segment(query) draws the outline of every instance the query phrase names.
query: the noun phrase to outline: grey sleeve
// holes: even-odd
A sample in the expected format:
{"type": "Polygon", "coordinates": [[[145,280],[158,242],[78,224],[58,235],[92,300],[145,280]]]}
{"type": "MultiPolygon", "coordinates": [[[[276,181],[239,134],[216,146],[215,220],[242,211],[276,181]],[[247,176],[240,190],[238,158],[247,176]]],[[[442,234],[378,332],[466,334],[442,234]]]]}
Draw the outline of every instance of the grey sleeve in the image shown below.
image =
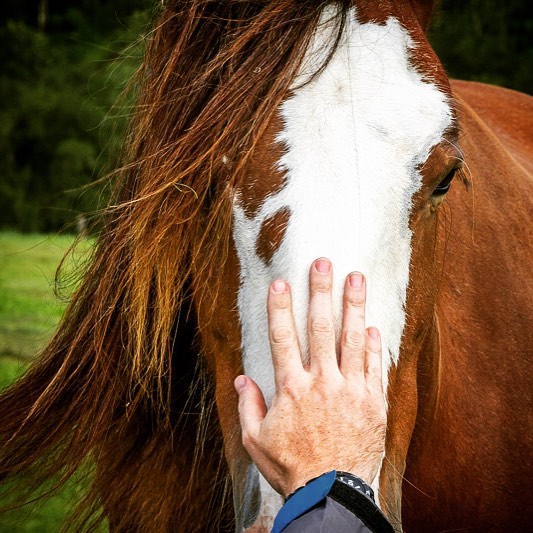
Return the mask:
{"type": "Polygon", "coordinates": [[[327,497],[317,505],[289,524],[283,531],[283,533],[329,533],[333,531],[336,533],[372,533],[370,529],[357,517],[353,513],[331,498],[327,497]]]}

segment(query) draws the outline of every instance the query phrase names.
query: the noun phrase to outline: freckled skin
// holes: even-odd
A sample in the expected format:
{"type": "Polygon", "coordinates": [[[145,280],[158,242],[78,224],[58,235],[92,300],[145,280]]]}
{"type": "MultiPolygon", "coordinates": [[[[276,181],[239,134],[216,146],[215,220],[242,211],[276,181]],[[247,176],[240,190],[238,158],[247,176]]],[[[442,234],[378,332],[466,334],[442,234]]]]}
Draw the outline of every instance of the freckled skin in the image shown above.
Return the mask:
{"type": "Polygon", "coordinates": [[[337,353],[335,345],[331,299],[332,275],[329,261],[323,259],[315,261],[310,270],[309,340],[310,350],[309,365],[303,365],[292,313],[290,290],[286,283],[277,281],[272,284],[268,296],[269,334],[276,379],[276,393],[267,411],[261,391],[251,379],[241,376],[235,381],[238,394],[243,443],[254,462],[270,484],[283,496],[287,496],[313,478],[333,469],[354,473],[371,484],[377,472],[384,449],[386,414],[381,375],[381,348],[378,331],[374,328],[365,331],[365,283],[361,273],[352,273],[346,281],[344,291],[343,340],[337,353]]]}

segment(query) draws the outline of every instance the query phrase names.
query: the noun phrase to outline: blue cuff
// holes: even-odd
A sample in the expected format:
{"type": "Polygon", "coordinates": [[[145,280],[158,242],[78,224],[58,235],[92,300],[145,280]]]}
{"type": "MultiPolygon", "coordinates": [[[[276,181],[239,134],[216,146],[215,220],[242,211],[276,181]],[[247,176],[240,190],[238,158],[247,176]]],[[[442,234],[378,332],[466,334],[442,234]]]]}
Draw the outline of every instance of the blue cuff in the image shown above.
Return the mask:
{"type": "Polygon", "coordinates": [[[336,477],[336,471],[332,470],[311,481],[306,485],[291,496],[278,513],[275,519],[271,533],[281,533],[290,523],[313,507],[325,498],[331,490],[336,477]]]}

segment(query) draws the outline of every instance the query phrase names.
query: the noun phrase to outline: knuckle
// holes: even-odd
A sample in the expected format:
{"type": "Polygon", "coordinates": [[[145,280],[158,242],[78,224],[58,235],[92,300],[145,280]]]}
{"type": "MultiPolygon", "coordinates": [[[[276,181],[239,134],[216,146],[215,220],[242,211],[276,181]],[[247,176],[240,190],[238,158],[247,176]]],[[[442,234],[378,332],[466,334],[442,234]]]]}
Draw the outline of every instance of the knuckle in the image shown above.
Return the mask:
{"type": "Polygon", "coordinates": [[[320,336],[329,335],[333,334],[333,325],[331,321],[326,318],[321,317],[319,318],[315,318],[311,320],[310,325],[310,329],[311,333],[320,336]]]}
{"type": "Polygon", "coordinates": [[[381,390],[383,385],[382,380],[382,372],[380,366],[376,365],[369,365],[365,361],[364,370],[367,381],[367,385],[370,391],[374,394],[378,394],[381,390]]]}
{"type": "Polygon", "coordinates": [[[289,308],[290,306],[290,299],[287,294],[281,294],[283,295],[278,295],[270,300],[269,305],[270,303],[270,308],[274,310],[284,310],[289,308]]]}
{"type": "Polygon", "coordinates": [[[360,350],[364,349],[365,345],[365,341],[364,337],[360,332],[356,331],[345,331],[343,335],[343,339],[342,340],[345,347],[353,349],[360,350]]]}
{"type": "Polygon", "coordinates": [[[288,375],[284,376],[279,385],[280,390],[287,396],[290,398],[295,398],[299,397],[300,386],[300,382],[292,376],[288,375]]]}
{"type": "Polygon", "coordinates": [[[327,293],[331,291],[331,282],[327,279],[321,279],[319,280],[314,280],[311,285],[311,292],[327,293]]]}
{"type": "Polygon", "coordinates": [[[382,395],[378,401],[374,400],[369,407],[370,412],[372,413],[372,417],[373,423],[377,430],[385,431],[387,426],[387,410],[382,395]]]}
{"type": "Polygon", "coordinates": [[[367,346],[367,350],[369,358],[371,362],[369,366],[369,370],[374,374],[379,373],[381,366],[381,350],[376,350],[375,347],[367,346]]]}
{"type": "Polygon", "coordinates": [[[248,432],[243,430],[242,435],[242,443],[244,447],[248,450],[253,448],[255,445],[255,440],[252,435],[248,432]]]}
{"type": "Polygon", "coordinates": [[[293,332],[292,328],[285,326],[279,326],[272,329],[271,334],[271,340],[274,345],[281,346],[287,346],[291,344],[293,340],[294,336],[294,332],[293,332]]]}
{"type": "Polygon", "coordinates": [[[346,306],[351,307],[364,307],[365,303],[365,298],[360,296],[361,295],[350,294],[350,293],[344,295],[344,302],[346,306]]]}

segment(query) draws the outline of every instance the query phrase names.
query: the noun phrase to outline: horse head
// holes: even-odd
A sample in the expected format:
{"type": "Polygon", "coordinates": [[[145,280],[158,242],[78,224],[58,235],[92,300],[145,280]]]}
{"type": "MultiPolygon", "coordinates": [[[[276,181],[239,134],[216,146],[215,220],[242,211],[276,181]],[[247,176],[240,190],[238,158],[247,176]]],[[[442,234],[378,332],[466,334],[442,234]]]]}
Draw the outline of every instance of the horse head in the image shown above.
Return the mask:
{"type": "Polygon", "coordinates": [[[267,530],[282,502],[254,468],[242,445],[233,380],[244,371],[260,385],[269,403],[274,392],[265,303],[268,284],[276,277],[290,282],[302,354],[306,354],[307,273],[313,259],[328,256],[334,267],[334,295],[339,305],[345,276],[355,269],[367,274],[368,285],[367,321],[380,329],[384,345],[383,372],[388,408],[386,452],[373,486],[383,509],[401,529],[402,478],[417,412],[419,372],[433,373],[432,359],[422,355],[438,350],[438,324],[434,312],[442,263],[439,211],[462,157],[457,145],[458,129],[449,82],[424,33],[433,7],[429,1],[256,1],[167,0],[149,41],[140,77],[138,112],[131,129],[126,163],[119,173],[118,188],[92,260],[58,330],[40,360],[25,377],[0,396],[0,407],[7,416],[0,421],[0,478],[11,476],[34,485],[49,479],[64,481],[90,456],[96,463],[94,482],[81,508],[86,518],[101,507],[115,531],[177,531],[207,531],[219,526],[207,511],[220,477],[219,454],[208,452],[221,430],[232,482],[237,529],[267,530]],[[197,361],[202,360],[206,381],[198,381],[197,361]]]}
{"type": "MultiPolygon", "coordinates": [[[[440,207],[462,158],[457,144],[458,130],[449,83],[443,69],[424,35],[430,8],[427,2],[347,2],[325,5],[310,28],[302,59],[281,102],[257,137],[240,182],[218,189],[227,199],[231,216],[231,237],[226,246],[227,256],[214,278],[207,266],[213,261],[214,233],[196,252],[198,260],[191,282],[210,286],[209,293],[217,300],[204,296],[195,303],[203,350],[215,377],[216,401],[232,477],[237,527],[257,531],[269,526],[282,502],[250,462],[241,445],[233,378],[243,370],[261,386],[268,404],[274,393],[273,373],[268,338],[265,300],[269,283],[276,278],[287,279],[291,285],[299,340],[305,355],[307,342],[308,266],[319,255],[332,259],[335,275],[335,296],[339,309],[344,278],[353,269],[366,273],[368,281],[368,323],[380,328],[384,344],[383,374],[388,406],[388,428],[386,452],[374,487],[385,513],[401,528],[402,482],[408,448],[417,413],[417,368],[419,354],[438,343],[438,325],[434,319],[434,307],[443,255],[437,241],[440,207]]],[[[223,173],[230,173],[240,165],[237,155],[217,152],[223,173]]],[[[261,65],[257,65],[257,76],[261,76],[261,65]]]]}

